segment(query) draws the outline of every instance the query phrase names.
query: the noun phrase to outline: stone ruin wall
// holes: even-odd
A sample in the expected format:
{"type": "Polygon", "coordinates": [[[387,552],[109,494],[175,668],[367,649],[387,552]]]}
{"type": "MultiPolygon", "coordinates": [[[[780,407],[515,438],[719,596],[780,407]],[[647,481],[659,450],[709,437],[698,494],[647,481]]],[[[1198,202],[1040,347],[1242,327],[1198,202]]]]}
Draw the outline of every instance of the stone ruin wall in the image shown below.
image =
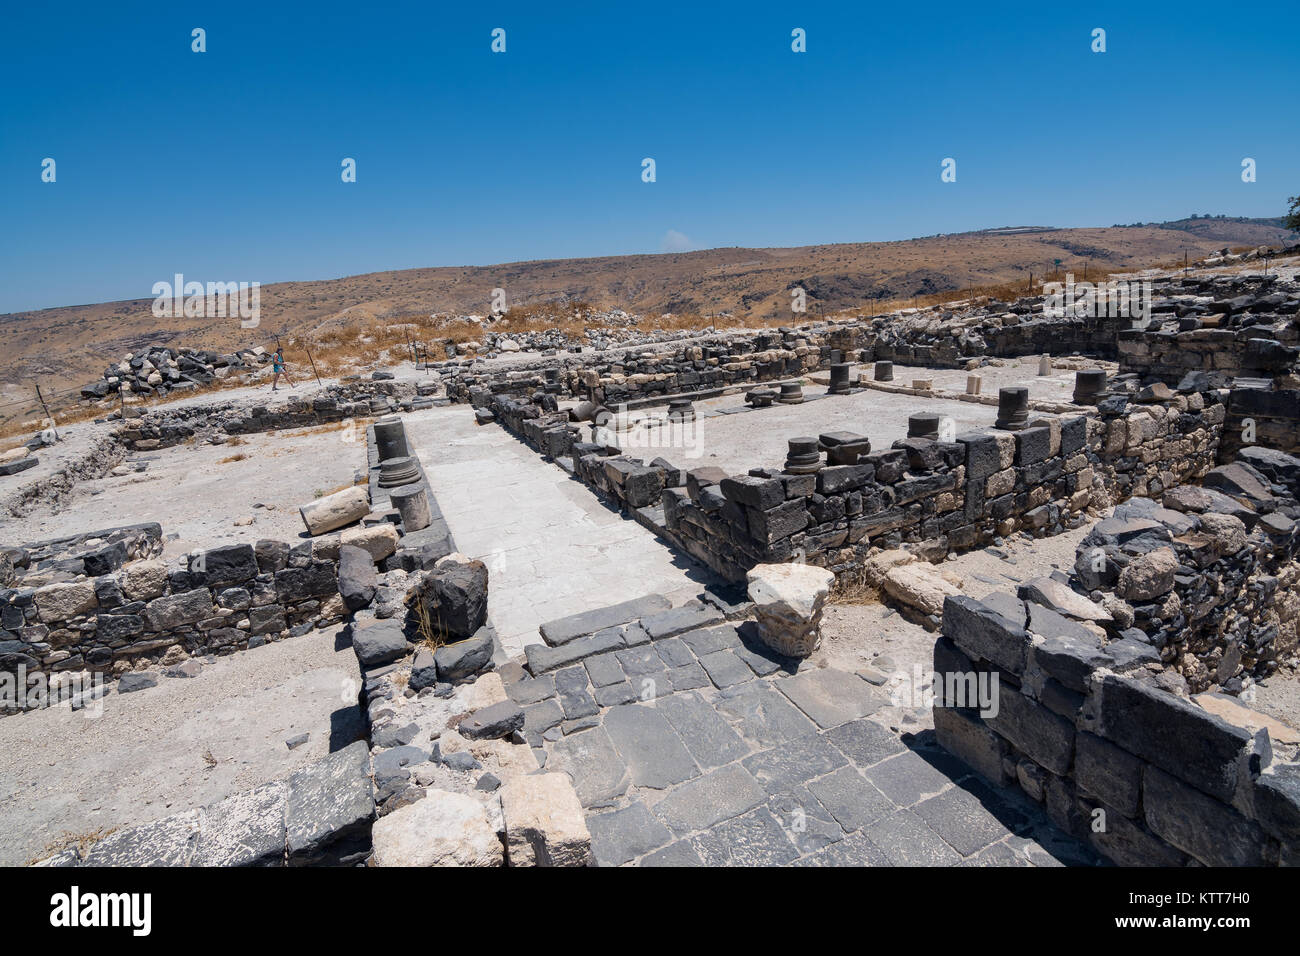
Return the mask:
{"type": "Polygon", "coordinates": [[[777,467],[753,469],[749,474],[723,477],[713,469],[681,470],[660,459],[648,464],[612,449],[580,440],[580,431],[560,413],[543,413],[538,406],[500,398],[492,405],[499,421],[549,458],[572,457],[575,475],[632,512],[662,506],[664,528],[680,546],[730,581],[741,581],[752,565],[800,558],[829,568],[840,576],[860,570],[869,548],[928,542],[934,557],[982,545],[1021,528],[1040,535],[1058,532],[1089,507],[1100,507],[1136,495],[1151,495],[1201,477],[1214,466],[1225,409],[1217,394],[1180,396],[1169,404],[1129,405],[1118,411],[1050,420],[1018,432],[967,433],[951,443],[909,438],[863,456],[858,465],[824,466],[816,475],[787,475],[777,467]]]}
{"type": "Polygon", "coordinates": [[[967,597],[948,597],[943,610],[943,635],[934,650],[936,734],[941,745],[998,786],[1017,784],[1029,797],[1043,804],[1054,823],[1120,865],[1273,866],[1300,863],[1300,763],[1273,762],[1269,734],[1240,727],[1160,687],[1148,654],[1121,641],[1103,646],[1089,630],[1034,623],[1033,616],[1052,612],[1004,593],[979,602],[967,597]],[[998,675],[997,713],[970,706],[964,674],[998,675]]]}
{"type": "Polygon", "coordinates": [[[116,678],[140,663],[162,659],[174,647],[186,654],[228,654],[343,619],[344,610],[337,587],[338,541],[331,550],[317,541],[293,545],[273,540],[226,546],[192,554],[185,569],[170,567],[158,558],[162,551],[161,526],[150,524],[39,543],[19,550],[13,578],[0,592],[0,670],[16,674],[21,665],[27,674],[88,670],[116,678]],[[62,579],[50,583],[33,583],[48,575],[62,579]]]}

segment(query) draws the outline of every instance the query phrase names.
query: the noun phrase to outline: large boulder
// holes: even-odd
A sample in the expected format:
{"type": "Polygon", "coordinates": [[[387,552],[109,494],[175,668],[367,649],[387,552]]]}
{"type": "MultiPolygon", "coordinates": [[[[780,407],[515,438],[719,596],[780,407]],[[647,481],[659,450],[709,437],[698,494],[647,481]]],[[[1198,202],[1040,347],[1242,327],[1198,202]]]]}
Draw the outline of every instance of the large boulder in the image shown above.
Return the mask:
{"type": "Polygon", "coordinates": [[[385,620],[360,629],[354,627],[352,637],[353,648],[362,667],[367,669],[390,663],[404,657],[408,650],[408,643],[401,625],[394,620],[385,620]]]}
{"type": "Polygon", "coordinates": [[[248,544],[235,544],[208,550],[200,553],[192,558],[189,565],[189,571],[203,574],[200,580],[209,587],[216,588],[243,583],[255,577],[259,572],[256,556],[253,546],[248,544]]]}
{"type": "Polygon", "coordinates": [[[158,598],[148,603],[143,611],[143,618],[148,631],[168,631],[213,617],[216,611],[211,598],[211,593],[205,587],[189,591],[158,598]]]}
{"type": "Polygon", "coordinates": [[[490,663],[494,645],[493,633],[490,627],[483,626],[468,639],[438,647],[433,656],[438,680],[446,682],[456,682],[476,674],[490,663]]]}
{"type": "Polygon", "coordinates": [[[1217,555],[1225,556],[1235,554],[1247,545],[1246,525],[1241,520],[1233,515],[1207,513],[1201,516],[1201,532],[1209,538],[1217,555]]]}
{"type": "Polygon", "coordinates": [[[98,606],[94,582],[80,581],[46,585],[35,591],[34,598],[39,620],[43,623],[52,623],[64,621],[90,613],[98,606]]]}
{"type": "Polygon", "coordinates": [[[509,781],[501,789],[502,810],[505,824],[508,862],[510,866],[586,866],[592,863],[591,840],[580,801],[567,775],[562,772],[519,776],[509,781]]]}
{"type": "Polygon", "coordinates": [[[406,805],[378,819],[372,827],[373,851],[371,866],[429,867],[438,866],[501,866],[504,860],[503,846],[480,801],[471,796],[430,788],[422,799],[406,805]]]}
{"type": "Polygon", "coordinates": [[[1162,547],[1136,557],[1120,572],[1115,590],[1121,598],[1135,604],[1147,603],[1168,593],[1173,588],[1175,575],[1179,569],[1178,559],[1171,548],[1162,547]]]}
{"type": "Polygon", "coordinates": [[[1274,483],[1288,488],[1293,495],[1300,494],[1300,458],[1275,449],[1259,446],[1250,446],[1238,451],[1238,460],[1248,465],[1274,483]]]}
{"type": "Polygon", "coordinates": [[[443,560],[426,578],[421,597],[432,626],[456,639],[470,638],[486,623],[488,595],[488,568],[480,561],[455,562],[443,560]]]}
{"type": "Polygon", "coordinates": [[[835,576],[828,570],[811,565],[792,564],[759,564],[747,573],[749,598],[754,602],[759,636],[768,647],[780,654],[791,657],[806,657],[812,654],[820,642],[820,622],[823,609],[835,576]]]}
{"type": "Polygon", "coordinates": [[[168,579],[168,569],[165,563],[159,560],[146,560],[129,563],[122,568],[120,577],[122,594],[130,601],[150,600],[160,596],[165,592],[168,579]]]}
{"type": "Polygon", "coordinates": [[[1252,466],[1242,461],[1216,467],[1207,473],[1202,480],[1204,486],[1221,492],[1239,501],[1250,505],[1253,509],[1262,513],[1272,511],[1276,505],[1276,501],[1269,486],[1268,480],[1252,466]]]}
{"type": "Polygon", "coordinates": [[[354,612],[368,606],[374,598],[378,585],[378,578],[374,563],[369,553],[359,547],[344,544],[340,548],[338,570],[338,590],[348,610],[354,612]]]}
{"type": "Polygon", "coordinates": [[[362,486],[354,486],[316,500],[300,507],[300,514],[310,535],[323,534],[356,522],[369,513],[370,507],[367,489],[362,486]]]}

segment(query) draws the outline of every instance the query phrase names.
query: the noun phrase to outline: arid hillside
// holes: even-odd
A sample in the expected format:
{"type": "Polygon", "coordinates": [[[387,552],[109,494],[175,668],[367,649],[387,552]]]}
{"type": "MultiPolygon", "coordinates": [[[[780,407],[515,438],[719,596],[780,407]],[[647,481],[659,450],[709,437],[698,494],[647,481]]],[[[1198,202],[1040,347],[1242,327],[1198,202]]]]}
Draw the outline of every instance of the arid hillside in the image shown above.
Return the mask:
{"type": "Polygon", "coordinates": [[[792,287],[806,289],[810,314],[1018,279],[1056,269],[1107,272],[1204,255],[1217,248],[1282,243],[1289,237],[1276,220],[1191,219],[1155,225],[1079,229],[1023,227],[899,241],[764,249],[728,248],[651,255],[532,261],[477,267],[445,267],[364,274],[339,279],[279,283],[261,288],[261,326],[244,330],[236,318],[157,319],[148,298],[0,315],[0,401],[31,401],[34,383],[60,404],[123,355],[152,343],[229,350],[273,343],[276,334],[306,335],[368,320],[394,321],[435,312],[487,313],[493,288],[504,288],[511,307],[546,301],[581,301],[600,308],[621,307],[640,314],[728,312],[741,319],[766,319],[788,312],[792,287]]]}

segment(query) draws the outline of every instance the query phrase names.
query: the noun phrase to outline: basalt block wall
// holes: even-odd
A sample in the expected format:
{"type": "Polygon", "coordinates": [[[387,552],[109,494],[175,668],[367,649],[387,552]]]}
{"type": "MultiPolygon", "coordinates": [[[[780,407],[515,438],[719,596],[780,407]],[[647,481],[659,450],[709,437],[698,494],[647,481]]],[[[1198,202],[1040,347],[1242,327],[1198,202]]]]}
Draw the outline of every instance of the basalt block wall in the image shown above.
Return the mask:
{"type": "MultiPolygon", "coordinates": [[[[611,405],[666,395],[781,380],[828,368],[839,352],[843,361],[869,362],[879,359],[929,367],[958,368],[985,355],[1009,357],[1079,352],[1113,358],[1117,333],[1128,320],[1086,318],[1021,322],[1021,314],[1010,312],[977,329],[891,329],[886,318],[767,332],[736,333],[666,351],[557,357],[503,370],[472,372],[452,368],[446,391],[452,400],[489,408],[493,397],[516,397],[547,389],[560,396],[592,397],[611,405]]],[[[1029,306],[1015,306],[1025,316],[1031,315],[1029,306]]]]}
{"type": "Polygon", "coordinates": [[[1252,733],[1156,686],[1143,659],[1058,636],[1045,639],[1026,630],[1023,604],[1009,595],[996,595],[982,603],[966,597],[946,599],[942,635],[934,650],[936,732],[940,743],[996,785],[1018,784],[1029,797],[1042,803],[1055,823],[1120,865],[1294,865],[1300,862],[1300,764],[1274,763],[1267,730],[1252,733]],[[997,675],[996,707],[978,705],[969,690],[973,676],[997,675]]]}
{"type": "MultiPolygon", "coordinates": [[[[152,556],[161,552],[159,525],[151,525],[154,533],[143,537],[153,545],[137,547],[135,554],[149,554],[144,560],[125,561],[130,551],[116,542],[83,555],[38,559],[58,565],[67,579],[37,586],[6,587],[0,594],[0,670],[16,674],[21,665],[27,673],[87,670],[115,674],[120,663],[160,655],[174,645],[190,653],[227,653],[342,619],[345,612],[337,588],[337,562],[313,551],[312,541],[295,546],[271,540],[221,547],[192,555],[187,569],[171,569],[152,556]]],[[[48,542],[32,551],[28,560],[51,547],[48,542]]]]}
{"type": "Polygon", "coordinates": [[[1300,391],[1289,389],[1276,389],[1234,387],[1231,392],[1228,404],[1221,451],[1221,461],[1232,461],[1240,450],[1251,445],[1259,445],[1292,454],[1300,453],[1300,391]]]}
{"type": "Polygon", "coordinates": [[[870,547],[893,548],[904,542],[932,542],[940,552],[969,549],[1020,528],[1039,534],[1054,533],[1090,505],[1160,492],[1204,475],[1214,466],[1225,410],[1218,393],[1182,395],[1167,404],[1129,405],[1112,412],[1047,420],[1021,431],[964,434],[951,443],[909,438],[867,455],[856,465],[826,466],[814,475],[787,475],[777,468],[761,468],[719,481],[703,472],[678,469],[661,459],[648,463],[581,440],[579,429],[556,413],[546,413],[533,404],[498,398],[492,405],[498,420],[548,457],[572,457],[575,475],[625,508],[637,510],[662,506],[662,528],[679,546],[729,580],[740,581],[755,564],[803,559],[842,574],[860,569],[870,547]]]}

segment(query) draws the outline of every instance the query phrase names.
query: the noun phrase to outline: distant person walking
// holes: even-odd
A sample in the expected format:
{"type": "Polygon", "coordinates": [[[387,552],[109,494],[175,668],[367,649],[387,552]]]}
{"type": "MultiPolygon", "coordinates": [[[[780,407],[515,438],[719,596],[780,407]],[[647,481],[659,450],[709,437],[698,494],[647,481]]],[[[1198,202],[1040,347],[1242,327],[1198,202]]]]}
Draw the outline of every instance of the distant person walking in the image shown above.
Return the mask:
{"type": "Polygon", "coordinates": [[[278,347],[272,358],[273,372],[273,378],[272,391],[278,390],[278,381],[281,375],[283,374],[291,387],[297,387],[289,380],[283,355],[283,347],[278,347]]]}

